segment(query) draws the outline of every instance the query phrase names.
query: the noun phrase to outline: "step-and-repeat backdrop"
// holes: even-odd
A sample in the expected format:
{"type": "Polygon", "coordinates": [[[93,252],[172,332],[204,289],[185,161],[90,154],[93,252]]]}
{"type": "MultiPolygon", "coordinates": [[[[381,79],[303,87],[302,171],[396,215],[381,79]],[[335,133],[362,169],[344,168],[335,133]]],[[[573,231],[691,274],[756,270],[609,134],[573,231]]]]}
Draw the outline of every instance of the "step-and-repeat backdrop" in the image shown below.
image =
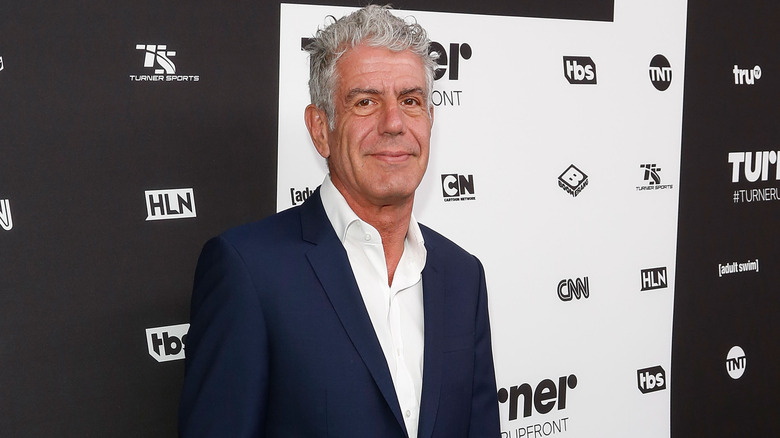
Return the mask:
{"type": "MultiPolygon", "coordinates": [[[[776,220],[780,196],[780,148],[777,143],[779,7],[765,1],[739,5],[665,0],[644,5],[624,0],[486,2],[396,2],[398,16],[413,17],[428,30],[439,58],[433,97],[435,108],[431,162],[416,199],[415,216],[479,257],[486,267],[503,438],[545,437],[770,436],[776,428],[778,335],[776,220]]],[[[308,102],[306,39],[333,17],[349,13],[359,2],[197,1],[184,5],[145,0],[110,4],[40,1],[0,6],[0,396],[0,436],[175,436],[177,405],[183,373],[192,274],[202,243],[225,229],[302,203],[321,183],[326,171],[305,130],[302,111],[308,102]]]]}

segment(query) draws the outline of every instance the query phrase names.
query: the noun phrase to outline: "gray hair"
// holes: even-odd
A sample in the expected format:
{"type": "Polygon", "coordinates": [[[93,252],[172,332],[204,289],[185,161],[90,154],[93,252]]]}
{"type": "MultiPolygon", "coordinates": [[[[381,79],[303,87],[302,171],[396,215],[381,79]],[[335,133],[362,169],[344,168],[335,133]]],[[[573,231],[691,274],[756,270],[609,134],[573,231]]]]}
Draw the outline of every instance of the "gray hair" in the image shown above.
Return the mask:
{"type": "Polygon", "coordinates": [[[344,17],[317,31],[314,37],[305,47],[310,56],[310,70],[309,89],[312,104],[325,111],[328,121],[329,130],[333,130],[335,126],[335,113],[334,94],[337,81],[336,65],[341,56],[349,49],[362,44],[374,47],[383,47],[395,52],[409,50],[420,58],[424,66],[426,81],[426,102],[430,106],[434,77],[434,69],[438,67],[434,57],[429,54],[430,41],[425,30],[417,22],[408,23],[392,14],[389,6],[368,5],[344,17]]]}

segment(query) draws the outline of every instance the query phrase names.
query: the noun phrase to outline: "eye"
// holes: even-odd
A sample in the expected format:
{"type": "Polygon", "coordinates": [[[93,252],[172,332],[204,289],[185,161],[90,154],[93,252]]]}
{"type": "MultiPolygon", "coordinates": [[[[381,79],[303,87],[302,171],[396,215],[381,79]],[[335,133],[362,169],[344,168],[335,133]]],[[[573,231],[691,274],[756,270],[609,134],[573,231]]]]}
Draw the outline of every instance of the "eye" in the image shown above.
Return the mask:
{"type": "Polygon", "coordinates": [[[420,104],[419,100],[415,98],[409,97],[406,98],[402,100],[402,104],[406,106],[416,106],[420,104]]]}
{"type": "Polygon", "coordinates": [[[361,99],[356,102],[356,106],[360,107],[364,107],[368,106],[372,104],[372,102],[370,99],[366,98],[362,99],[361,99]]]}

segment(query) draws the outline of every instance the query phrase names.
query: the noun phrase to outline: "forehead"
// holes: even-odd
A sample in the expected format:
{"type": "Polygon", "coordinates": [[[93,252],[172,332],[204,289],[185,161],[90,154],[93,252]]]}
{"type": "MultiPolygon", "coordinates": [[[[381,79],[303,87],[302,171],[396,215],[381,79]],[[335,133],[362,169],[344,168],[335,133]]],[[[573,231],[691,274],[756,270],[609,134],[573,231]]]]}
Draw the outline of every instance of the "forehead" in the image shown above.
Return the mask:
{"type": "Polygon", "coordinates": [[[425,72],[422,60],[415,54],[409,50],[397,52],[381,47],[373,47],[361,44],[346,51],[337,62],[336,66],[341,92],[347,92],[353,88],[380,87],[383,91],[387,88],[425,88],[425,72]]]}

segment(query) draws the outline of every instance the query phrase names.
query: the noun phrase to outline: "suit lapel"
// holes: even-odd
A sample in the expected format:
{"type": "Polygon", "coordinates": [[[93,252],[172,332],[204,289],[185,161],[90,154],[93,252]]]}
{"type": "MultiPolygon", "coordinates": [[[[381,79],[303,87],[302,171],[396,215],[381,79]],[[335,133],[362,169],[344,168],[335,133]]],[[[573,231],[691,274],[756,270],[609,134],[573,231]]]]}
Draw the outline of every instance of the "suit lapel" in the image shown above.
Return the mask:
{"type": "Polygon", "coordinates": [[[307,257],[347,334],[369,371],[400,425],[405,430],[400,408],[385,357],[378,340],[355,279],[345,250],[333,229],[322,206],[318,188],[301,207],[302,238],[316,245],[307,252],[307,257]]]}
{"type": "Polygon", "coordinates": [[[446,292],[444,280],[438,267],[438,259],[436,249],[429,244],[430,240],[426,239],[427,260],[422,274],[423,284],[424,324],[424,354],[423,379],[418,434],[419,438],[426,438],[432,435],[440,399],[443,359],[442,351],[444,331],[444,297],[446,292]]]}

